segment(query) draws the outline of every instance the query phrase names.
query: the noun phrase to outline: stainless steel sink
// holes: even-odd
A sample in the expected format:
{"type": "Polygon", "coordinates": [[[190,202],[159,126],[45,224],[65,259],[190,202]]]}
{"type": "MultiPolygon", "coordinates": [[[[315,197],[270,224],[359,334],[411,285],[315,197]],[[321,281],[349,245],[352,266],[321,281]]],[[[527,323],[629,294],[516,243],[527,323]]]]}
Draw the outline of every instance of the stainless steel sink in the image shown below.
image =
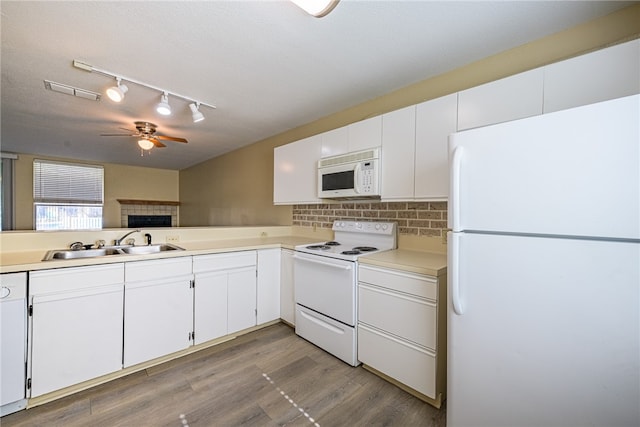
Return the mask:
{"type": "Polygon", "coordinates": [[[105,256],[135,254],[140,255],[158,253],[168,251],[180,251],[184,248],[169,244],[154,244],[156,245],[134,246],[128,245],[108,246],[100,248],[75,250],[67,249],[51,250],[46,253],[43,261],[62,259],[72,259],[89,258],[105,256]]]}
{"type": "Polygon", "coordinates": [[[122,247],[122,251],[127,254],[149,254],[163,252],[167,251],[184,250],[183,248],[170,244],[152,244],[154,245],[131,246],[123,248],[122,247]]]}

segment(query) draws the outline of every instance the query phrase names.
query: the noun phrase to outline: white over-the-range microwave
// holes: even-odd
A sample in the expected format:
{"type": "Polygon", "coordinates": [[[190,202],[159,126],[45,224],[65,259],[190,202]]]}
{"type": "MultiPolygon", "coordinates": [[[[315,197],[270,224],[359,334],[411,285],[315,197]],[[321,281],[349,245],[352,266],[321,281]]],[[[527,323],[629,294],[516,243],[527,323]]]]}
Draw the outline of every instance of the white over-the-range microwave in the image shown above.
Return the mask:
{"type": "Polygon", "coordinates": [[[380,198],[380,175],[379,171],[380,153],[380,147],[323,158],[318,161],[318,174],[317,185],[319,198],[336,198],[347,199],[380,198]]]}

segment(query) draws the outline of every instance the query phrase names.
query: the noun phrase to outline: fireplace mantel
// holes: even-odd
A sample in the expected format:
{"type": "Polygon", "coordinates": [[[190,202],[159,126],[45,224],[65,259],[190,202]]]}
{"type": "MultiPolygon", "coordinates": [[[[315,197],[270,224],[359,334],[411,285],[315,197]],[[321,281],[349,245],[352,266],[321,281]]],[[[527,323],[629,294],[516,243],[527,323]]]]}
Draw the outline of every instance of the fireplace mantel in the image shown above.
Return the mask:
{"type": "Polygon", "coordinates": [[[173,201],[149,200],[124,199],[117,199],[118,202],[123,205],[151,205],[174,206],[179,206],[181,202],[173,201]]]}

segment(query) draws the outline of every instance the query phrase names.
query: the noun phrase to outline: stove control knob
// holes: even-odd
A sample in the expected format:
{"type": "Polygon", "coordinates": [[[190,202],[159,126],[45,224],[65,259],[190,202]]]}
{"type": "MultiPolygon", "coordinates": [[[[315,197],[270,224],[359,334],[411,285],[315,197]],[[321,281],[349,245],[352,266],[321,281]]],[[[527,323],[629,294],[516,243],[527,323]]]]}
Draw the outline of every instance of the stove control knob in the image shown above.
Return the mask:
{"type": "Polygon", "coordinates": [[[339,227],[343,227],[346,225],[344,224],[346,223],[342,222],[338,224],[339,227]]]}
{"type": "Polygon", "coordinates": [[[386,231],[388,229],[388,225],[387,224],[383,224],[382,227],[382,229],[386,231]]]}
{"type": "Polygon", "coordinates": [[[376,224],[375,227],[376,230],[379,230],[380,228],[380,224],[376,224]]]}
{"type": "Polygon", "coordinates": [[[356,223],[356,227],[360,229],[362,229],[362,226],[364,226],[360,223],[356,223]]]}

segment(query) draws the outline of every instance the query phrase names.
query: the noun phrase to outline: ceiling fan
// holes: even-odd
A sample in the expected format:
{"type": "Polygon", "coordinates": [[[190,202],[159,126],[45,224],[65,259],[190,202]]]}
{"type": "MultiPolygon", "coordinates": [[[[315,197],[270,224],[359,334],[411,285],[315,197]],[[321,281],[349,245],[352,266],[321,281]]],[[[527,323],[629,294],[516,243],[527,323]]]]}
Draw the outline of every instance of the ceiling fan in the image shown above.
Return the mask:
{"type": "Polygon", "coordinates": [[[185,143],[189,142],[183,138],[161,135],[156,134],[157,125],[153,123],[141,121],[134,122],[136,130],[134,131],[124,128],[123,129],[131,132],[127,134],[101,134],[101,136],[139,137],[138,144],[143,150],[149,150],[154,147],[162,148],[167,146],[160,141],[161,140],[185,143]]]}

